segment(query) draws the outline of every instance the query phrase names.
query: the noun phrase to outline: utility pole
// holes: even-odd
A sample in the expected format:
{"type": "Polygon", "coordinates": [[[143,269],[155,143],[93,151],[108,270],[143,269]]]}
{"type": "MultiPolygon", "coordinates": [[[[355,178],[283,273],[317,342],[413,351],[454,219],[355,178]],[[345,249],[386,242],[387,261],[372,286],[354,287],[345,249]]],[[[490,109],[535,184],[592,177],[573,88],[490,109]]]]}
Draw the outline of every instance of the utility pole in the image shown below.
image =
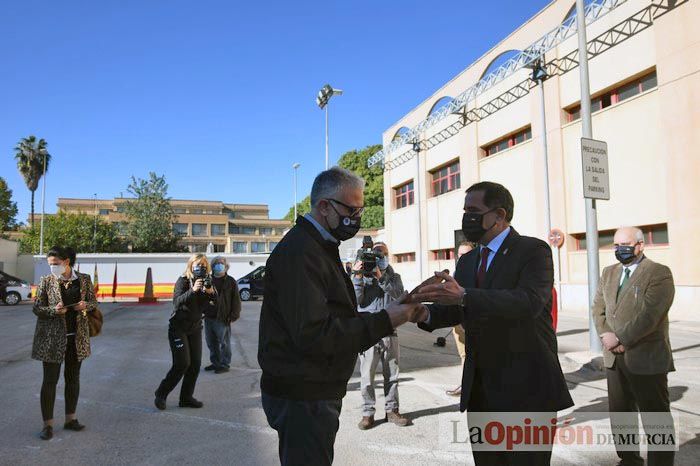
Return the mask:
{"type": "MultiPolygon", "coordinates": [[[[598,286],[599,272],[599,248],[596,203],[595,199],[585,198],[586,222],[586,241],[588,281],[589,313],[589,343],[591,353],[599,353],[603,350],[594,323],[593,316],[590,314],[598,286]]],[[[592,139],[591,103],[589,77],[585,11],[584,0],[576,0],[577,27],[578,33],[579,68],[580,76],[582,137],[592,139]]]]}

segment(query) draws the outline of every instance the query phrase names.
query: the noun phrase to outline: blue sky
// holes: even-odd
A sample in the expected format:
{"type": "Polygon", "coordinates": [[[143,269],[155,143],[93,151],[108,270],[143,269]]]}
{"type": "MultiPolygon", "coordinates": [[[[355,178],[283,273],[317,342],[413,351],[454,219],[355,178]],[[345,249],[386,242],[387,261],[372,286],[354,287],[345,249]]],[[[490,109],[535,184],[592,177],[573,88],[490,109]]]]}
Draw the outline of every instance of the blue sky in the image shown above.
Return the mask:
{"type": "MultiPolygon", "coordinates": [[[[268,203],[273,217],[283,217],[292,203],[292,162],[299,162],[299,199],[308,193],[314,177],[324,166],[324,118],[313,99],[326,81],[346,92],[331,102],[331,161],[349,150],[380,142],[384,130],[546,5],[546,0],[440,1],[269,1],[247,2],[219,1],[41,1],[3,2],[0,18],[1,61],[0,92],[0,175],[8,181],[24,222],[30,210],[30,195],[16,168],[13,149],[19,139],[30,134],[47,139],[53,159],[48,175],[46,209],[54,213],[57,197],[114,197],[125,191],[132,175],[145,177],[150,170],[167,176],[173,198],[217,200],[239,203],[268,203]]],[[[40,194],[37,190],[36,210],[40,212],[40,194]]]]}

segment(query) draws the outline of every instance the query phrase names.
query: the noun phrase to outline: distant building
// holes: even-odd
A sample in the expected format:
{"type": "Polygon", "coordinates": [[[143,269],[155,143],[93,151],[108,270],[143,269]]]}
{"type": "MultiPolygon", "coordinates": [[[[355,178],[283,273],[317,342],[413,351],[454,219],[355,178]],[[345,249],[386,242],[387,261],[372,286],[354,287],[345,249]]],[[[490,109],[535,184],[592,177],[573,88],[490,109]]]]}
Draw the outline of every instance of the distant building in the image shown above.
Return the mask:
{"type": "MultiPolygon", "coordinates": [[[[174,232],[181,235],[181,244],[191,252],[206,252],[209,244],[213,246],[213,252],[240,253],[267,253],[273,250],[291,225],[289,221],[281,219],[270,219],[268,204],[230,204],[219,201],[179,200],[172,199],[171,203],[175,216],[173,227],[174,232]]],[[[110,200],[59,198],[57,204],[59,211],[70,213],[85,213],[91,215],[97,215],[106,222],[114,224],[122,235],[126,233],[126,217],[124,213],[125,205],[130,199],[126,198],[117,198],[110,200]]],[[[41,218],[41,214],[35,216],[35,222],[39,222],[41,218]]]]}

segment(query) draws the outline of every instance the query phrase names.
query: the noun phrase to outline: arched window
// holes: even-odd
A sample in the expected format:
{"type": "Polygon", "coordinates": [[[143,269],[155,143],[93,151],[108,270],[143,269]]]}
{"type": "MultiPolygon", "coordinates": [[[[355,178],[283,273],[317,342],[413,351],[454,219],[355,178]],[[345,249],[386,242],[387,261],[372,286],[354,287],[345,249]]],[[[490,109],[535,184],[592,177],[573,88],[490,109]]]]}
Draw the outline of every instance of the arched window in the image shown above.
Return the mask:
{"type": "Polygon", "coordinates": [[[445,106],[450,104],[452,102],[453,98],[448,96],[446,96],[437,100],[432,107],[428,114],[429,116],[436,112],[445,106]]]}
{"type": "Polygon", "coordinates": [[[408,132],[409,132],[409,128],[406,127],[402,127],[397,130],[392,139],[392,143],[393,142],[397,140],[404,134],[408,132]]]}
{"type": "Polygon", "coordinates": [[[522,51],[516,50],[509,50],[500,54],[493,59],[481,75],[480,79],[482,79],[489,74],[496,70],[510,59],[518,55],[522,51]]]}

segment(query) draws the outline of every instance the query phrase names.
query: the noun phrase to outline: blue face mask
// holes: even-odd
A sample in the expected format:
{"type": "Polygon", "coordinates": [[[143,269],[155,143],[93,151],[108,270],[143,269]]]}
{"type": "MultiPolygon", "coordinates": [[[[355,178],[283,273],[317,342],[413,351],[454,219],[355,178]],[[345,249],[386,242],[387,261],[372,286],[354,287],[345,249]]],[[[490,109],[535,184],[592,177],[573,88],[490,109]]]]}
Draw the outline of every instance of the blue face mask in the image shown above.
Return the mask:
{"type": "Polygon", "coordinates": [[[225,265],[221,263],[218,263],[213,266],[213,271],[215,275],[220,276],[224,274],[225,272],[225,265]]]}
{"type": "Polygon", "coordinates": [[[380,270],[386,270],[389,264],[389,261],[387,257],[382,257],[377,259],[377,265],[380,270]]]}

